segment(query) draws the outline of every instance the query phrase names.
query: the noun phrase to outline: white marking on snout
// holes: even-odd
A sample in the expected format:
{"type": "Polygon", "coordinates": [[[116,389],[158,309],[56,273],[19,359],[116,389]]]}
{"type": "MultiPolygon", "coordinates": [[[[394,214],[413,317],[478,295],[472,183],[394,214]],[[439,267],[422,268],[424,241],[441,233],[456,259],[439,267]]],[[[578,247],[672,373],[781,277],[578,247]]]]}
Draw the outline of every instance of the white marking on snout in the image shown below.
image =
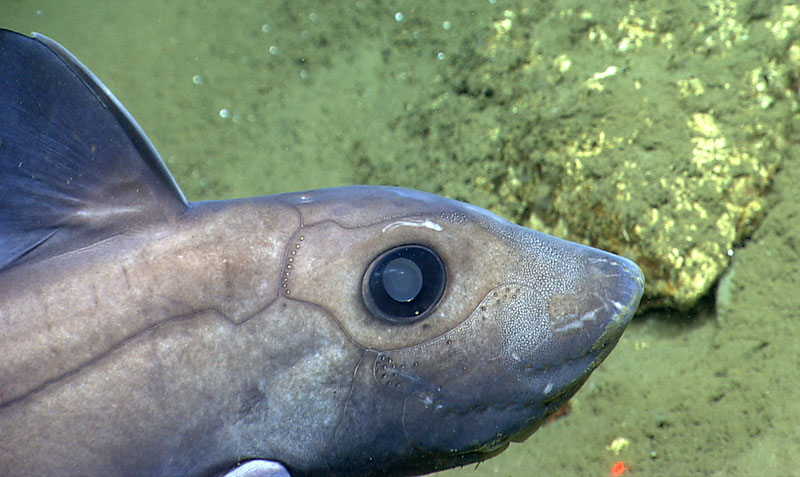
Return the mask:
{"type": "Polygon", "coordinates": [[[584,328],[588,322],[593,322],[597,319],[597,315],[601,308],[595,308],[591,310],[562,323],[560,323],[555,327],[554,331],[559,332],[565,332],[571,330],[576,330],[584,328]]]}

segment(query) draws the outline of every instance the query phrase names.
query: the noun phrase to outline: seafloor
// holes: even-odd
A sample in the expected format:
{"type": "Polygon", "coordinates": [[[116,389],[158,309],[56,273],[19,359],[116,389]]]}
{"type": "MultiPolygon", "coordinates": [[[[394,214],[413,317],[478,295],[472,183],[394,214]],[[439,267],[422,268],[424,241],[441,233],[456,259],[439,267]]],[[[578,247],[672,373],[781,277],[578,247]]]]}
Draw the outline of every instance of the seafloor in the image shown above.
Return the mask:
{"type": "Polygon", "coordinates": [[[65,45],[95,72],[125,104],[157,146],[190,200],[240,197],[361,182],[396,183],[469,200],[521,222],[613,247],[628,255],[644,254],[641,242],[663,247],[675,240],[676,258],[695,252],[708,260],[708,276],[697,272],[649,290],[651,303],[668,304],[696,289],[705,293],[695,306],[679,300],[683,310],[653,308],[634,319],[616,349],[571,402],[571,412],[499,456],[475,467],[448,471],[452,475],[608,475],[614,462],[625,462],[629,475],[800,475],[800,321],[800,220],[800,117],[797,112],[800,77],[800,11],[791,1],[739,2],[725,0],[656,2],[386,1],[185,2],[31,1],[0,0],[0,26],[28,33],[38,30],[65,45]],[[691,213],[716,202],[726,204],[710,226],[691,213]],[[573,195],[584,202],[585,215],[558,216],[573,195]],[[568,181],[589,161],[597,167],[581,183],[568,181]],[[668,161],[694,160],[695,169],[688,172],[668,161]],[[686,240],[682,227],[710,233],[686,240]],[[605,97],[602,93],[623,89],[627,77],[633,89],[605,97]],[[565,167],[547,151],[563,150],[565,167]],[[571,74],[586,76],[580,88],[570,81],[571,74]],[[643,222],[654,207],[663,214],[643,222]],[[632,200],[643,195],[657,204],[632,200]]]}

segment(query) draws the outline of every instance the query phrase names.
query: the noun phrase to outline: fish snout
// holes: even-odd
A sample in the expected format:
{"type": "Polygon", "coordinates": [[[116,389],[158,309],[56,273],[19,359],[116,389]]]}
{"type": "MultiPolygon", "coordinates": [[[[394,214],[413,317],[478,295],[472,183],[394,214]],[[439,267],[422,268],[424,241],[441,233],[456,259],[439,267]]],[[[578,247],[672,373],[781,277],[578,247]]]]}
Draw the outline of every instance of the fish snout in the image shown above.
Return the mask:
{"type": "Polygon", "coordinates": [[[503,353],[507,371],[526,386],[530,391],[546,399],[559,394],[570,394],[582,384],[591,372],[613,349],[636,310],[644,289],[644,277],[638,266],[628,259],[596,249],[576,244],[575,266],[569,267],[545,290],[527,284],[518,287],[516,299],[498,311],[497,318],[503,338],[503,353]]]}

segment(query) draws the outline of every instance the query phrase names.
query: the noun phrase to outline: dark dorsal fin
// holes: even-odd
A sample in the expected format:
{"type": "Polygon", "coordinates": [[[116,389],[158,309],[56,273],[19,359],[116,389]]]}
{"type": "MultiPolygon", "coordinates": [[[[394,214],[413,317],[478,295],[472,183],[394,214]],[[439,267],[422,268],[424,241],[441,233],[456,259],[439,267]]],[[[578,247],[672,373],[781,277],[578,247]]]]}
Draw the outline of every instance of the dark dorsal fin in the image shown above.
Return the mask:
{"type": "Polygon", "coordinates": [[[37,34],[32,38],[0,28],[0,271],[27,260],[40,260],[81,248],[137,227],[143,227],[156,222],[173,220],[187,209],[189,204],[152,144],[135,121],[108,89],[74,56],[53,40],[37,34]]]}

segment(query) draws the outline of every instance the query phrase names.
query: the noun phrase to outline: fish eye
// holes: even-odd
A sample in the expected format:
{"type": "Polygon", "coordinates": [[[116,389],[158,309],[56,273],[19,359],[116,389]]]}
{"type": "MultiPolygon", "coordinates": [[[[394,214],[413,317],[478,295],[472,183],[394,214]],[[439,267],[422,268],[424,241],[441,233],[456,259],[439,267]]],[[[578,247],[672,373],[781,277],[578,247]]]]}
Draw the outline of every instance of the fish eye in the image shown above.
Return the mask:
{"type": "Polygon", "coordinates": [[[414,322],[425,317],[435,309],[444,292],[446,281],[446,272],[444,264],[438,254],[428,247],[414,244],[408,244],[389,249],[376,257],[367,268],[362,281],[362,295],[366,306],[373,315],[380,319],[394,323],[406,324],[414,322]]]}

